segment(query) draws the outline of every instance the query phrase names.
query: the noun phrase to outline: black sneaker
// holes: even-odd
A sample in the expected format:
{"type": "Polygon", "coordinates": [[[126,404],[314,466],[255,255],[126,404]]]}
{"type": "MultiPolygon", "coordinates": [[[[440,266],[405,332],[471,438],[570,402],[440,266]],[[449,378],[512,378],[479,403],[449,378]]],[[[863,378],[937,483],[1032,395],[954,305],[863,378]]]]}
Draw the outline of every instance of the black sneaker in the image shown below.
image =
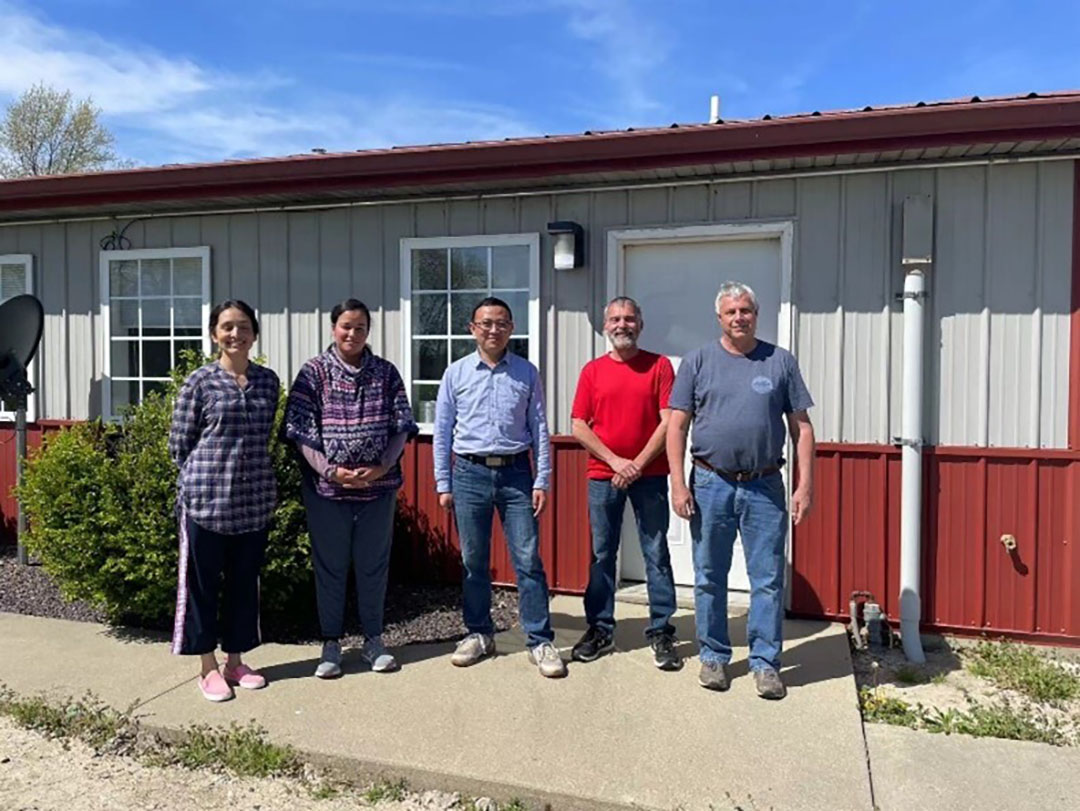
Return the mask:
{"type": "Polygon", "coordinates": [[[595,660],[604,652],[613,648],[613,638],[597,626],[591,626],[577,643],[572,647],[571,656],[573,660],[581,662],[590,662],[595,660]]]}
{"type": "Polygon", "coordinates": [[[673,634],[657,634],[651,638],[650,643],[653,653],[654,663],[657,668],[667,671],[676,671],[682,667],[682,661],[675,649],[675,638],[673,634]]]}

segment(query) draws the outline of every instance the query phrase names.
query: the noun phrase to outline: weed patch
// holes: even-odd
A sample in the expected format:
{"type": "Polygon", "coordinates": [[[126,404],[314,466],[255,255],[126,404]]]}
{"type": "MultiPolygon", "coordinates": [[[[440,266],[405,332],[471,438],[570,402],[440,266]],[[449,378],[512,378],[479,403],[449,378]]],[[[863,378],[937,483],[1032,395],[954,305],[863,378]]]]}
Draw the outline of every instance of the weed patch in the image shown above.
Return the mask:
{"type": "Polygon", "coordinates": [[[379,781],[372,785],[363,795],[363,799],[372,804],[378,803],[383,800],[401,801],[405,798],[407,790],[407,781],[403,779],[389,781],[379,781]]]}
{"type": "Polygon", "coordinates": [[[982,705],[970,700],[969,709],[928,709],[919,704],[913,705],[888,693],[882,688],[863,688],[860,692],[860,703],[865,721],[925,730],[932,733],[949,734],[965,734],[973,736],[1039,742],[1059,746],[1069,746],[1069,740],[1060,723],[1033,709],[1015,706],[1006,700],[982,705]]]}
{"type": "Polygon", "coordinates": [[[1019,709],[1005,701],[995,704],[974,704],[967,710],[936,710],[926,713],[922,719],[923,727],[930,732],[949,734],[957,733],[975,736],[1037,742],[1060,746],[1068,745],[1068,740],[1057,723],[1035,711],[1019,709]]]}
{"type": "Polygon", "coordinates": [[[1059,703],[1080,697],[1080,677],[1056,662],[1028,647],[1010,642],[993,642],[983,641],[969,653],[968,670],[974,675],[985,678],[999,686],[1016,690],[1037,701],[1059,703]]]}
{"type": "Polygon", "coordinates": [[[207,725],[192,725],[185,730],[182,739],[170,746],[168,755],[172,762],[190,769],[204,768],[227,771],[238,776],[263,777],[299,777],[302,772],[302,762],[291,747],[278,745],[266,740],[266,730],[252,722],[246,725],[234,723],[226,729],[214,728],[207,725]]]}
{"type": "Polygon", "coordinates": [[[53,739],[75,739],[83,742],[99,753],[128,751],[137,737],[137,725],[129,711],[120,712],[106,706],[90,693],[80,700],[67,699],[56,704],[43,696],[21,698],[5,687],[0,687],[0,714],[10,717],[18,725],[53,739]]]}
{"type": "Polygon", "coordinates": [[[864,687],[860,692],[860,705],[865,721],[914,728],[919,726],[920,719],[919,708],[913,707],[907,702],[894,696],[889,695],[884,689],[864,687]]]}

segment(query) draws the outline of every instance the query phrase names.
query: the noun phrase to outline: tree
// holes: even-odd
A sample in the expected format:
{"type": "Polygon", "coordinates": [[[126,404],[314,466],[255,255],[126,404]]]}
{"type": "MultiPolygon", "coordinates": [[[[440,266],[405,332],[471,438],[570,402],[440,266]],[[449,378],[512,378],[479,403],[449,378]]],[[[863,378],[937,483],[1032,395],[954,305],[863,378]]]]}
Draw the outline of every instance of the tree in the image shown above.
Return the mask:
{"type": "Polygon", "coordinates": [[[113,149],[114,137],[99,122],[100,111],[89,98],[73,102],[71,91],[59,91],[40,82],[26,91],[8,107],[0,126],[0,176],[9,178],[102,170],[116,161],[113,149]]]}

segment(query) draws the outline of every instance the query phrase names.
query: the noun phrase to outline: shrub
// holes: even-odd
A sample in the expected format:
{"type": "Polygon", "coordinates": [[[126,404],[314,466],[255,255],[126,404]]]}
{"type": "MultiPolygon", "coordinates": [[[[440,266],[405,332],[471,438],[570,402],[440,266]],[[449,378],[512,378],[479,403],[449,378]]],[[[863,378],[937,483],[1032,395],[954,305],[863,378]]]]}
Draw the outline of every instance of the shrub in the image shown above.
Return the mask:
{"type": "MultiPolygon", "coordinates": [[[[29,518],[27,545],[69,599],[83,599],[103,609],[111,621],[153,627],[169,627],[175,601],[178,545],[175,507],[177,471],[168,455],[167,440],[174,396],[185,376],[208,359],[188,354],[162,392],[149,394],[142,403],[128,410],[119,424],[81,423],[48,437],[29,460],[19,494],[29,518]]],[[[300,475],[294,455],[278,438],[285,404],[283,391],[271,443],[271,456],[279,484],[279,503],[272,520],[266,563],[262,576],[262,607],[264,622],[293,626],[298,620],[297,611],[309,614],[313,606],[308,540],[300,494],[300,475]]]]}

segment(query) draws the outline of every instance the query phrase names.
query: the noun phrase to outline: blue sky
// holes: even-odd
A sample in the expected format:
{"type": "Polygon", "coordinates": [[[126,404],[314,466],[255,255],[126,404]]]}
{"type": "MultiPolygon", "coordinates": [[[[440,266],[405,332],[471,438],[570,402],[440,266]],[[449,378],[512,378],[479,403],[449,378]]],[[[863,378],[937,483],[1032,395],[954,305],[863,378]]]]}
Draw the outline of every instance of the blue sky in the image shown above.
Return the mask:
{"type": "Polygon", "coordinates": [[[712,92],[722,96],[722,117],[735,118],[968,96],[1079,88],[1080,3],[875,1],[863,0],[771,3],[716,0],[308,0],[213,0],[37,0],[0,0],[0,104],[38,80],[93,98],[115,136],[120,155],[141,165],[299,153],[315,148],[341,150],[704,121],[712,92]]]}

